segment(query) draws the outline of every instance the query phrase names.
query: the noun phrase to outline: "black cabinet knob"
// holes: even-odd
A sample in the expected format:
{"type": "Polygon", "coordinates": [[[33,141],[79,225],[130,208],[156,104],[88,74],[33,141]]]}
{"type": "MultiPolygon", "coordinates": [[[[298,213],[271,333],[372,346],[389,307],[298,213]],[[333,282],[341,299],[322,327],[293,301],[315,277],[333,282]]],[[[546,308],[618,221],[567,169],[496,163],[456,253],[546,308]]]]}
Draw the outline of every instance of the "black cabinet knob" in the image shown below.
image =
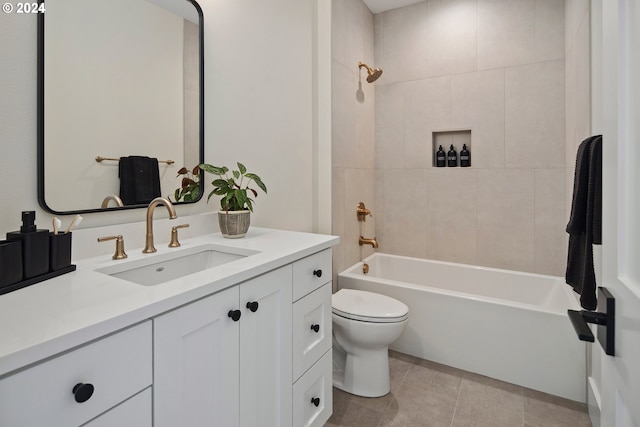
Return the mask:
{"type": "Polygon", "coordinates": [[[318,324],[312,324],[310,329],[317,333],[318,333],[320,329],[320,325],[318,324]]]}
{"type": "Polygon", "coordinates": [[[320,398],[316,397],[317,398],[311,398],[311,403],[315,405],[317,408],[320,404],[320,398]]]}
{"type": "Polygon", "coordinates": [[[247,308],[252,312],[256,312],[257,311],[259,307],[259,303],[256,301],[252,301],[254,302],[247,302],[246,307],[247,308]]]}
{"type": "Polygon", "coordinates": [[[322,270],[320,269],[318,269],[313,271],[313,275],[314,275],[319,278],[322,276],[322,270]]]}
{"type": "Polygon", "coordinates": [[[233,321],[237,321],[240,319],[241,315],[241,311],[239,310],[230,310],[228,313],[228,317],[230,317],[233,321]]]}
{"type": "Polygon", "coordinates": [[[82,403],[90,399],[94,391],[94,386],[89,383],[78,383],[73,387],[72,392],[74,394],[75,402],[82,403]]]}

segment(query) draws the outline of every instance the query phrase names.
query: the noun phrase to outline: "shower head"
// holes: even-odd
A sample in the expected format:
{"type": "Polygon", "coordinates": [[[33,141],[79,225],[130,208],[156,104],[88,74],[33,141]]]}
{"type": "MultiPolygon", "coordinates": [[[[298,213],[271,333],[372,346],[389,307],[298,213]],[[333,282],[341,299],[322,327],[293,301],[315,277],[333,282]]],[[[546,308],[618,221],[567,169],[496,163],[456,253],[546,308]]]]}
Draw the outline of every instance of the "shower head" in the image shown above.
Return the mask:
{"type": "Polygon", "coordinates": [[[359,68],[365,67],[367,71],[368,75],[366,79],[368,83],[372,83],[375,81],[382,75],[383,71],[379,68],[373,69],[366,64],[359,62],[359,68]]]}

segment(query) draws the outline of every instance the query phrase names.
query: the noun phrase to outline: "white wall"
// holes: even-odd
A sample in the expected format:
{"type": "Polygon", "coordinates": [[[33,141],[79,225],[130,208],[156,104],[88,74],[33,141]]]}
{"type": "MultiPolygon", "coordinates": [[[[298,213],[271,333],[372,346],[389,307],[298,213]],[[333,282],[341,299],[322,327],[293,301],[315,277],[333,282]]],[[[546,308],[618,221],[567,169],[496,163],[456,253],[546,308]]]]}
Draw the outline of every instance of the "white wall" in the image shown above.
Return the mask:
{"type": "MultiPolygon", "coordinates": [[[[327,69],[326,46],[322,55],[315,46],[330,39],[327,15],[330,8],[325,0],[302,2],[295,0],[277,0],[266,2],[255,0],[201,0],[205,23],[205,149],[207,162],[218,164],[240,160],[252,171],[262,176],[269,189],[269,196],[259,195],[253,225],[310,231],[328,221],[325,212],[331,208],[330,195],[319,183],[328,179],[327,162],[323,166],[313,161],[313,152],[330,153],[325,108],[323,121],[318,125],[322,108],[316,109],[313,93],[327,93],[327,77],[319,78],[311,64],[320,62],[318,69],[327,69]],[[315,23],[319,15],[325,16],[320,24],[315,23]],[[319,126],[323,128],[321,139],[319,126]]],[[[36,16],[1,13],[0,18],[0,107],[0,132],[2,185],[0,189],[0,228],[2,232],[16,229],[20,224],[20,211],[37,210],[37,224],[50,229],[51,215],[39,208],[37,201],[36,162],[36,58],[36,16]]],[[[86,214],[81,228],[143,220],[143,209],[123,212],[86,214]]],[[[209,211],[216,208],[217,204],[201,201],[195,205],[178,206],[178,216],[209,211]]]]}

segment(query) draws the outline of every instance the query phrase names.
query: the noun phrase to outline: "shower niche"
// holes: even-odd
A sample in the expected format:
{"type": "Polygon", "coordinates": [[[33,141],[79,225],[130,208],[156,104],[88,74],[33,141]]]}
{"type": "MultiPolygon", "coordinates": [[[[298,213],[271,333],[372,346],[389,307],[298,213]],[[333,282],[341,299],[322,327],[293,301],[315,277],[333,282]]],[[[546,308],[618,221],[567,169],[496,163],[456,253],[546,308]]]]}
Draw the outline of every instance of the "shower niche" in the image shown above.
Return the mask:
{"type": "Polygon", "coordinates": [[[471,129],[460,129],[456,130],[437,131],[432,133],[432,167],[463,167],[471,166],[473,150],[472,151],[471,133],[471,129]],[[445,155],[445,161],[443,166],[438,161],[438,150],[441,145],[445,155]],[[448,156],[449,152],[452,145],[456,153],[455,166],[448,156]],[[466,147],[468,157],[461,158],[462,147],[466,147]]]}

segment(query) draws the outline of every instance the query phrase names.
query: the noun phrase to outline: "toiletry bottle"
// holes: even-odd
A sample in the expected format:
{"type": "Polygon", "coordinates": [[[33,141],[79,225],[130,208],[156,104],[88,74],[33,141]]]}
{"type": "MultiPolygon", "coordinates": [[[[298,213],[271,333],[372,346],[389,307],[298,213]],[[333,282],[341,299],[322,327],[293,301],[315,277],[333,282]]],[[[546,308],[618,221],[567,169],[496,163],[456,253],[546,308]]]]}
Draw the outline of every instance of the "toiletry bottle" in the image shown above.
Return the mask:
{"type": "Polygon", "coordinates": [[[457,153],[454,148],[452,144],[447,154],[447,166],[450,167],[456,167],[457,165],[457,153]]]}
{"type": "Polygon", "coordinates": [[[27,279],[42,275],[49,271],[49,230],[38,230],[35,224],[35,211],[22,211],[22,225],[19,231],[10,232],[6,234],[7,240],[11,241],[18,240],[22,241],[22,251],[23,273],[24,279],[27,279]]]}
{"type": "Polygon", "coordinates": [[[470,153],[467,149],[466,144],[463,144],[463,148],[460,152],[460,166],[463,167],[469,167],[470,165],[470,153]]]}
{"type": "Polygon", "coordinates": [[[436,167],[445,167],[446,163],[446,154],[441,145],[440,145],[438,150],[436,153],[436,167]]]}

